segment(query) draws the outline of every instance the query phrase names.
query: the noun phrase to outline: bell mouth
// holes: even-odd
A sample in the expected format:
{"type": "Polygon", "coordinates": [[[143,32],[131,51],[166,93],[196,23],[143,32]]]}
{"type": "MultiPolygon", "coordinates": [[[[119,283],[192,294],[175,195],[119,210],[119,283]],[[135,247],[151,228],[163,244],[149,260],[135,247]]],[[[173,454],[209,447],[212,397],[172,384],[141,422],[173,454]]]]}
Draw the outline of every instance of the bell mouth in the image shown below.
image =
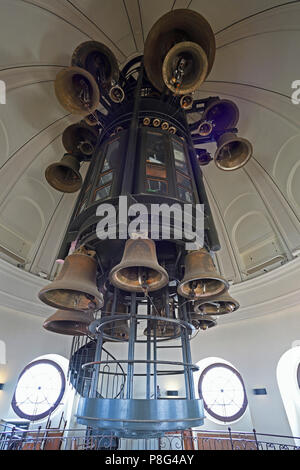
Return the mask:
{"type": "Polygon", "coordinates": [[[86,311],[90,311],[95,309],[99,307],[99,302],[97,298],[92,295],[73,290],[65,289],[55,289],[39,293],[39,298],[47,304],[56,308],[65,310],[86,311]]]}
{"type": "Polygon", "coordinates": [[[122,88],[118,86],[113,86],[109,92],[109,96],[110,98],[113,102],[118,104],[123,102],[125,98],[125,96],[124,92],[122,88]]]}
{"type": "Polygon", "coordinates": [[[193,299],[199,299],[208,298],[214,296],[220,295],[225,292],[228,287],[226,281],[214,278],[204,278],[202,279],[196,279],[188,281],[179,286],[179,294],[185,297],[193,299]]]}
{"type": "Polygon", "coordinates": [[[200,136],[204,137],[208,136],[212,133],[213,129],[213,125],[212,123],[208,121],[205,121],[201,123],[198,129],[198,132],[200,136]]]}
{"type": "Polygon", "coordinates": [[[166,86],[176,95],[185,95],[194,92],[205,80],[208,74],[208,58],[203,48],[199,45],[195,43],[186,41],[174,45],[167,54],[163,62],[162,70],[163,80],[166,86]],[[183,60],[185,64],[183,68],[184,72],[183,78],[181,84],[176,83],[175,76],[178,69],[178,65],[181,60],[183,60]]]}
{"type": "Polygon", "coordinates": [[[221,131],[226,129],[230,129],[235,127],[239,119],[239,110],[235,103],[229,100],[218,100],[220,101],[215,101],[205,110],[203,115],[203,119],[214,122],[216,131],[221,131]]]}
{"type": "Polygon", "coordinates": [[[195,306],[195,312],[200,314],[215,315],[223,315],[231,313],[235,311],[237,306],[233,303],[229,302],[221,302],[216,301],[208,302],[204,302],[195,306]]]}
{"type": "Polygon", "coordinates": [[[248,140],[239,138],[225,143],[217,150],[215,157],[215,162],[217,167],[225,171],[231,171],[239,169],[243,167],[249,161],[252,156],[253,151],[252,146],[248,140]]]}
{"type": "Polygon", "coordinates": [[[192,317],[192,322],[196,329],[206,330],[212,327],[217,325],[217,324],[216,320],[209,316],[201,314],[194,314],[192,317]]]}
{"type": "Polygon", "coordinates": [[[162,272],[152,269],[146,266],[128,266],[117,270],[111,274],[111,280],[114,285],[126,291],[133,292],[143,292],[146,290],[151,291],[158,290],[164,287],[168,282],[168,278],[167,273],[164,273],[162,267],[162,272]]]}
{"type": "Polygon", "coordinates": [[[55,82],[55,89],[56,95],[59,101],[64,108],[71,113],[80,115],[85,117],[96,110],[99,104],[100,98],[100,94],[98,86],[93,76],[87,71],[78,67],[70,67],[58,73],[55,82]]]}
{"type": "Polygon", "coordinates": [[[83,141],[85,142],[81,142],[78,147],[82,154],[83,153],[84,155],[91,156],[94,152],[94,147],[92,143],[87,141],[83,141]]]}
{"type": "Polygon", "coordinates": [[[75,336],[82,336],[87,335],[88,331],[88,325],[70,321],[54,321],[48,322],[46,321],[43,326],[46,330],[56,333],[61,334],[75,336]]]}
{"type": "Polygon", "coordinates": [[[106,86],[110,84],[112,80],[118,81],[119,77],[119,70],[117,61],[114,55],[108,47],[103,44],[96,41],[87,41],[80,44],[75,50],[72,56],[72,66],[76,66],[81,67],[89,71],[102,85],[106,86]]]}
{"type": "Polygon", "coordinates": [[[82,178],[79,172],[77,172],[64,163],[54,163],[47,168],[45,174],[46,179],[50,186],[57,190],[61,192],[68,193],[72,193],[76,192],[81,188],[82,184],[82,178]]]}

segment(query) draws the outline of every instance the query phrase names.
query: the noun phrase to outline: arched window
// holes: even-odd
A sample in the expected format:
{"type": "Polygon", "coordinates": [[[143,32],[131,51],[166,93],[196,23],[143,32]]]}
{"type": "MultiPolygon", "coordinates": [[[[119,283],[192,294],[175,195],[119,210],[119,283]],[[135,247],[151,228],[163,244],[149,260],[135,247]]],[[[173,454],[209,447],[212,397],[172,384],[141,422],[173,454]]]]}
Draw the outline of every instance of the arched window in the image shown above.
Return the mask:
{"type": "Polygon", "coordinates": [[[26,366],[20,374],[12,401],[12,407],[14,411],[19,417],[33,421],[41,420],[52,413],[57,407],[61,401],[65,391],[65,375],[61,367],[55,362],[48,359],[41,359],[32,362],[26,366]]]}
{"type": "Polygon", "coordinates": [[[234,422],[243,416],[248,406],[248,402],[244,384],[241,376],[234,368],[227,364],[223,363],[213,363],[203,370],[199,378],[198,386],[199,396],[203,401],[204,407],[208,415],[219,421],[226,423],[234,422]]]}

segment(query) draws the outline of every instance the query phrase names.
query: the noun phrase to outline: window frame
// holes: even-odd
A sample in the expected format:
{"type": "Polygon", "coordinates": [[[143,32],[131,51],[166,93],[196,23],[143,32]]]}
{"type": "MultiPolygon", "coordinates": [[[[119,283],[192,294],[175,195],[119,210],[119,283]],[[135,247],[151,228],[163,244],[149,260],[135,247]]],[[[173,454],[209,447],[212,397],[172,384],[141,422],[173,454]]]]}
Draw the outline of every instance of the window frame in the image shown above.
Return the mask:
{"type": "Polygon", "coordinates": [[[52,414],[57,408],[61,402],[65,392],[66,388],[66,380],[64,371],[58,363],[52,360],[48,359],[40,359],[34,361],[30,363],[23,369],[18,378],[13,397],[11,403],[11,405],[16,415],[24,419],[27,419],[31,421],[38,421],[43,419],[52,414]],[[16,400],[16,394],[18,385],[21,378],[29,369],[40,364],[47,364],[53,366],[59,373],[61,380],[61,388],[58,397],[53,405],[46,411],[42,413],[34,415],[27,414],[22,411],[19,407],[16,400]]]}
{"type": "Polygon", "coordinates": [[[245,413],[247,409],[248,405],[248,400],[246,391],[243,379],[239,372],[234,368],[228,364],[224,363],[213,363],[208,366],[202,371],[198,381],[198,388],[199,398],[203,400],[204,408],[208,415],[208,417],[211,417],[217,420],[226,424],[234,422],[240,419],[245,413]],[[202,385],[206,374],[211,370],[215,368],[219,368],[221,367],[230,370],[239,380],[242,386],[244,395],[243,403],[239,411],[233,415],[228,417],[219,415],[211,410],[205,401],[202,391],[202,385]]]}

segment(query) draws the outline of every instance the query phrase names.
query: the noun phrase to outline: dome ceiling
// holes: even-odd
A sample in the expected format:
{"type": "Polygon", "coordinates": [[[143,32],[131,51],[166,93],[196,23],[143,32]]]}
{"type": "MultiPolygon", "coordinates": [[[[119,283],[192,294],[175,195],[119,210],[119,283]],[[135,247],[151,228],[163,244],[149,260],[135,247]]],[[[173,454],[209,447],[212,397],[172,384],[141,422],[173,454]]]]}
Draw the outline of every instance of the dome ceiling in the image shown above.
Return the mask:
{"type": "MultiPolygon", "coordinates": [[[[197,98],[216,96],[233,100],[240,108],[239,135],[250,140],[254,148],[254,156],[247,166],[235,172],[221,172],[213,163],[203,169],[206,186],[222,247],[215,259],[221,273],[233,283],[239,283],[273,269],[293,259],[300,250],[300,107],[291,103],[292,82],[300,79],[299,53],[297,49],[300,41],[300,2],[285,2],[278,0],[252,0],[248,2],[237,0],[176,0],[100,0],[0,0],[0,42],[0,79],[5,81],[7,89],[7,103],[0,106],[0,256],[12,263],[23,265],[26,270],[36,274],[53,275],[56,268],[55,259],[77,196],[60,194],[47,184],[44,174],[48,165],[62,158],[64,151],[60,138],[65,127],[81,119],[65,113],[55,97],[53,82],[58,71],[69,65],[72,52],[81,42],[91,39],[102,42],[112,49],[121,66],[129,58],[143,51],[144,42],[153,23],[166,12],[175,8],[190,8],[202,14],[211,24],[217,39],[217,54],[213,69],[207,80],[196,94],[197,98]]],[[[206,147],[213,155],[216,148],[214,143],[206,147]]]]}

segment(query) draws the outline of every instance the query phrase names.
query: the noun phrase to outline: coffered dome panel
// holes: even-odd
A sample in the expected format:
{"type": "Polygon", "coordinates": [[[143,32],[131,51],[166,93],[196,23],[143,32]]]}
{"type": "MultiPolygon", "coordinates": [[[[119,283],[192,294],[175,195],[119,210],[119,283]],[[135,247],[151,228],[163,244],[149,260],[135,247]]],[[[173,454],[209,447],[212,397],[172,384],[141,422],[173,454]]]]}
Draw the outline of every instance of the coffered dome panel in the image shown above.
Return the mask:
{"type": "MultiPolygon", "coordinates": [[[[8,92],[6,105],[0,105],[0,257],[15,264],[14,254],[25,260],[25,269],[35,274],[42,271],[49,275],[53,272],[59,245],[78,195],[64,195],[51,188],[45,180],[44,172],[48,165],[61,159],[64,151],[60,137],[67,126],[79,120],[78,116],[69,115],[59,104],[55,96],[53,83],[58,70],[70,64],[72,52],[80,43],[91,39],[102,42],[111,48],[121,65],[129,58],[142,52],[147,34],[156,20],[171,9],[189,8],[202,14],[211,24],[216,36],[217,48],[216,60],[212,72],[194,98],[217,96],[234,101],[240,109],[239,135],[253,142],[254,158],[243,168],[234,172],[222,172],[212,163],[203,169],[206,186],[222,247],[215,257],[219,270],[235,284],[262,274],[292,260],[300,247],[300,204],[299,135],[300,107],[291,103],[292,82],[300,78],[298,47],[300,36],[300,2],[282,2],[278,0],[253,0],[249,2],[216,0],[209,2],[202,0],[126,1],[94,0],[1,0],[0,39],[2,46],[0,54],[0,80],[5,80],[8,92]],[[269,262],[268,268],[258,268],[269,262]],[[14,220],[19,212],[19,220],[14,220]]],[[[206,147],[213,156],[217,145],[211,144],[206,147]]]]}

